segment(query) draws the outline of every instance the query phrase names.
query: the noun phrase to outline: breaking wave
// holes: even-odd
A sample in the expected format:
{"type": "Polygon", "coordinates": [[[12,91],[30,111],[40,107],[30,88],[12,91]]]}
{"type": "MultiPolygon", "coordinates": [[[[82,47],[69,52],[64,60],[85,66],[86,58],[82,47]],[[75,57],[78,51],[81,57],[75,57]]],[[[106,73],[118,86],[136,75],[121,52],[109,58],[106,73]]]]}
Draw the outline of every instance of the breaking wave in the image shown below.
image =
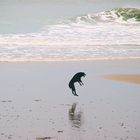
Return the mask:
{"type": "Polygon", "coordinates": [[[80,16],[76,18],[75,22],[80,23],[85,23],[94,24],[100,22],[115,22],[119,23],[132,24],[139,24],[140,22],[140,9],[134,8],[116,8],[114,9],[102,12],[90,14],[88,14],[84,16],[80,16]]]}

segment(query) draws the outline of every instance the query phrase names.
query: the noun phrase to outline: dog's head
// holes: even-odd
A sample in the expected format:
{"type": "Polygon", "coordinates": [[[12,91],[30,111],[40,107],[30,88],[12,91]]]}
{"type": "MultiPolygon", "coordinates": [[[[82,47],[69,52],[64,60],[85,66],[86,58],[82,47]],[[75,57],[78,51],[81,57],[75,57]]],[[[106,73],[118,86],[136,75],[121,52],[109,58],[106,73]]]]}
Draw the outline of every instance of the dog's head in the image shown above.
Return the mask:
{"type": "Polygon", "coordinates": [[[87,75],[83,72],[81,72],[81,76],[85,77],[87,75]]]}

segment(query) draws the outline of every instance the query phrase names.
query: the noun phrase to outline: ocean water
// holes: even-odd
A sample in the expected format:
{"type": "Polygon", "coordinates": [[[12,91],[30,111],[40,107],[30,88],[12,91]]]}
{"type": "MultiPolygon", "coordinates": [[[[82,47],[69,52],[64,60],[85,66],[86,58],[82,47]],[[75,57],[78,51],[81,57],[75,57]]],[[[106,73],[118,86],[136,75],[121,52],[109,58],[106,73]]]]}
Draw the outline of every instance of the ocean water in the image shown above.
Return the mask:
{"type": "Polygon", "coordinates": [[[103,1],[99,0],[66,0],[19,0],[1,0],[0,3],[0,61],[6,61],[10,62],[19,61],[57,61],[80,60],[103,59],[125,59],[140,58],[140,0],[129,1],[131,0],[107,0],[103,1]]]}

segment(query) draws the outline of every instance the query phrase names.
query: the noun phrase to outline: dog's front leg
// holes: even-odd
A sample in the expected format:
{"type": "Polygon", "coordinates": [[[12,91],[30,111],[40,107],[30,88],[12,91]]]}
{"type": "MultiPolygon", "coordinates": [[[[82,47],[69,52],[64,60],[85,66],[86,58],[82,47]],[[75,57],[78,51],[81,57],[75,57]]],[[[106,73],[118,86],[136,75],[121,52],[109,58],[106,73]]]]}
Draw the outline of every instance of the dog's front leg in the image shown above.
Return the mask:
{"type": "Polygon", "coordinates": [[[78,81],[78,82],[81,86],[85,84],[82,83],[82,81],[78,81]]]}

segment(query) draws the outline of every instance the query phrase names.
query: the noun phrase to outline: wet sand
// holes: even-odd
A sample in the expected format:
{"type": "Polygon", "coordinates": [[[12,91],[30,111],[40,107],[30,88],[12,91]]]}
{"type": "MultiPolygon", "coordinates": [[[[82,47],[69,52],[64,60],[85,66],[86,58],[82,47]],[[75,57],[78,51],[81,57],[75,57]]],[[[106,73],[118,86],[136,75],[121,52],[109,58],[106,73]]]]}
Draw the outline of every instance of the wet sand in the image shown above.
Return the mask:
{"type": "Polygon", "coordinates": [[[126,82],[137,84],[140,84],[140,74],[112,74],[108,75],[104,75],[103,77],[107,79],[114,80],[116,80],[126,82]]]}
{"type": "Polygon", "coordinates": [[[140,122],[139,124],[140,112],[139,108],[140,106],[140,85],[129,82],[124,82],[117,80],[112,80],[102,77],[102,75],[119,74],[116,76],[124,74],[131,77],[132,75],[137,78],[140,72],[140,59],[130,60],[90,61],[68,62],[41,62],[9,63],[1,63],[0,66],[0,129],[0,140],[44,140],[48,139],[57,140],[127,140],[140,140],[140,122]],[[68,86],[69,81],[75,73],[81,71],[86,72],[86,77],[82,78],[84,85],[75,84],[78,97],[73,96],[68,86]]]}

